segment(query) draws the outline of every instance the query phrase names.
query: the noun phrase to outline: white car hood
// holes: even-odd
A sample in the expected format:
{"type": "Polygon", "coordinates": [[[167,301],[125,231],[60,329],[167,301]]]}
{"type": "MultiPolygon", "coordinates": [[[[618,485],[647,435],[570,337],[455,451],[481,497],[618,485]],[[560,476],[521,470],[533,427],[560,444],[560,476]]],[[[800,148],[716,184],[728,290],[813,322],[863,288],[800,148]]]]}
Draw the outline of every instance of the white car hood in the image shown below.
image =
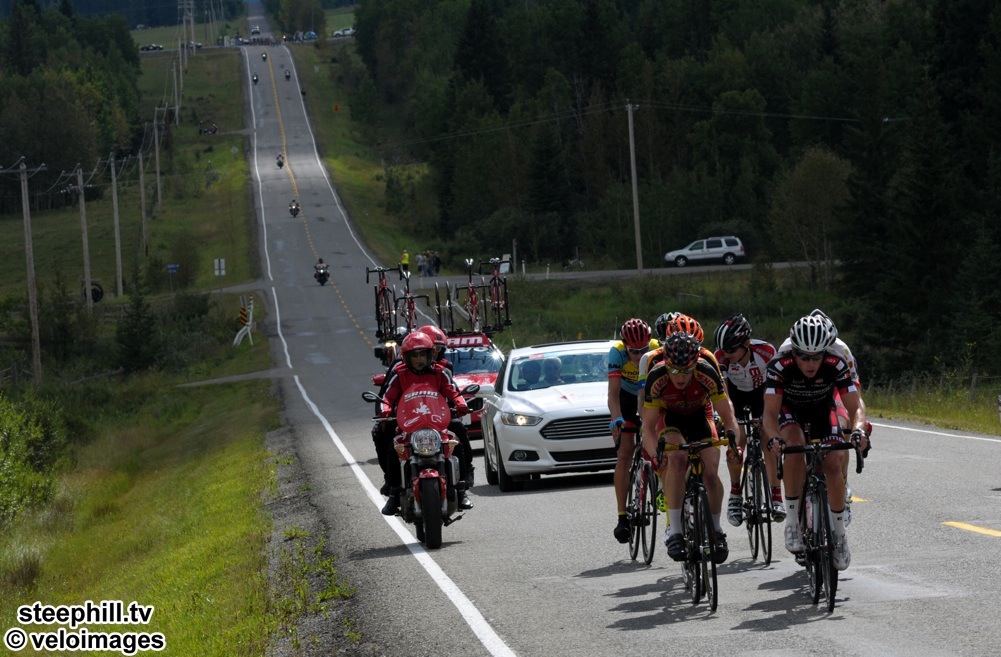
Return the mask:
{"type": "Polygon", "coordinates": [[[535,414],[557,412],[568,409],[592,408],[599,413],[608,413],[607,396],[608,386],[606,382],[572,384],[519,392],[505,392],[506,406],[512,411],[535,414]]]}

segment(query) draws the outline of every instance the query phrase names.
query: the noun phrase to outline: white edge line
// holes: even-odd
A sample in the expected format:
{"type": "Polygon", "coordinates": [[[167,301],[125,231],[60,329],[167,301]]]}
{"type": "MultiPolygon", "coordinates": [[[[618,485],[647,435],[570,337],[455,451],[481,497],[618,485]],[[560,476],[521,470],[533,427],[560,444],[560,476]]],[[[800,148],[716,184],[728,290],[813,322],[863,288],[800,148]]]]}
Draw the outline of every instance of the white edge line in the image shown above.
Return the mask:
{"type": "Polygon", "coordinates": [[[1001,443],[1001,438],[994,438],[966,435],[955,433],[949,433],[941,431],[925,430],[897,425],[877,423],[873,422],[872,426],[881,427],[927,434],[972,440],[997,443],[1001,443]]]}
{"type": "MultiPolygon", "coordinates": [[[[499,657],[512,657],[516,654],[508,647],[469,599],[438,565],[419,542],[407,530],[403,522],[395,517],[381,516],[407,546],[414,557],[424,568],[439,587],[453,603],[482,644],[493,655],[499,657]]],[[[363,489],[377,509],[383,504],[382,496],[340,439],[327,420],[308,396],[297,375],[294,380],[306,404],[319,420],[344,459],[351,468],[363,489]]]]}

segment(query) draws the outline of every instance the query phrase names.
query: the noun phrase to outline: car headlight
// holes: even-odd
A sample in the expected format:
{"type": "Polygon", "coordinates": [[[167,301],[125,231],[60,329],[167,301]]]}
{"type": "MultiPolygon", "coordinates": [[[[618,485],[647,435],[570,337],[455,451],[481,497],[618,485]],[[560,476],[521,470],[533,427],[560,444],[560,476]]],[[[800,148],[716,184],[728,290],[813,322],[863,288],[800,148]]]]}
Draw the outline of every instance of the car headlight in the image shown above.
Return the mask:
{"type": "Polygon", "coordinates": [[[538,424],[543,421],[541,417],[515,413],[501,413],[501,420],[503,424],[511,426],[533,426],[538,424]]]}

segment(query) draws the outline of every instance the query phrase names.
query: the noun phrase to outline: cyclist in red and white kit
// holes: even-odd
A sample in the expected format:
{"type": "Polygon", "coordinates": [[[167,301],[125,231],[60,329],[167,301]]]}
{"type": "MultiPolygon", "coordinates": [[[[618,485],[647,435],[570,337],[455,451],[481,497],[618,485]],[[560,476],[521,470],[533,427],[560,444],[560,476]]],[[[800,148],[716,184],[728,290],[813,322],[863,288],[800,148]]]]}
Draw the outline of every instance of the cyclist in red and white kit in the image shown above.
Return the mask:
{"type": "MultiPolygon", "coordinates": [[[[776,354],[775,346],[765,341],[751,338],[752,328],[747,319],[740,313],[726,318],[717,328],[715,334],[716,351],[715,355],[724,378],[728,395],[738,416],[742,416],[744,407],[750,408],[751,418],[760,420],[764,405],[763,396],[767,364],[776,354]]],[[[741,459],[727,460],[731,484],[727,515],[729,523],[735,527],[742,525],[742,492],[740,484],[742,465],[741,459]]],[[[781,523],[787,516],[777,475],[775,457],[765,450],[764,458],[771,491],[772,519],[781,523]]],[[[738,439],[741,449],[746,445],[747,435],[740,435],[738,439]]]]}
{"type": "MultiPolygon", "coordinates": [[[[767,446],[777,457],[785,446],[805,446],[804,426],[809,425],[813,438],[819,437],[825,442],[845,442],[835,408],[837,393],[849,414],[853,440],[857,439],[863,451],[867,445],[865,433],[866,417],[847,363],[843,357],[829,351],[835,339],[829,323],[818,317],[806,316],[795,322],[790,331],[790,353],[777,355],[767,366],[762,427],[765,436],[771,436],[767,446]]],[[[822,465],[827,482],[835,543],[833,558],[837,570],[847,569],[851,559],[845,528],[845,484],[840,476],[842,463],[848,456],[842,451],[829,452],[822,465]]],[[[801,455],[792,455],[784,459],[784,480],[786,505],[789,517],[798,518],[799,497],[805,477],[805,458],[801,455]]],[[[803,551],[803,543],[799,523],[786,522],[785,533],[786,548],[794,555],[803,551]]]]}

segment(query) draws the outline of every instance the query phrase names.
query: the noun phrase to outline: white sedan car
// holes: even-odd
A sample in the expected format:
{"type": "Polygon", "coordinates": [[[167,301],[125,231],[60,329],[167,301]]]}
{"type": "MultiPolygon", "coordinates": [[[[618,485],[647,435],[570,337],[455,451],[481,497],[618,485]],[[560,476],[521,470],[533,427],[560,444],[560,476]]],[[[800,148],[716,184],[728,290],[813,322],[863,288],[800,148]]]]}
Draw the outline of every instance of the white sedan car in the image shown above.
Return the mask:
{"type": "Polygon", "coordinates": [[[520,490],[527,479],[537,475],[614,469],[616,456],[609,428],[610,416],[607,406],[607,356],[613,341],[602,340],[546,344],[511,350],[494,386],[484,385],[478,394],[486,402],[482,421],[487,482],[505,492],[520,490]]]}

